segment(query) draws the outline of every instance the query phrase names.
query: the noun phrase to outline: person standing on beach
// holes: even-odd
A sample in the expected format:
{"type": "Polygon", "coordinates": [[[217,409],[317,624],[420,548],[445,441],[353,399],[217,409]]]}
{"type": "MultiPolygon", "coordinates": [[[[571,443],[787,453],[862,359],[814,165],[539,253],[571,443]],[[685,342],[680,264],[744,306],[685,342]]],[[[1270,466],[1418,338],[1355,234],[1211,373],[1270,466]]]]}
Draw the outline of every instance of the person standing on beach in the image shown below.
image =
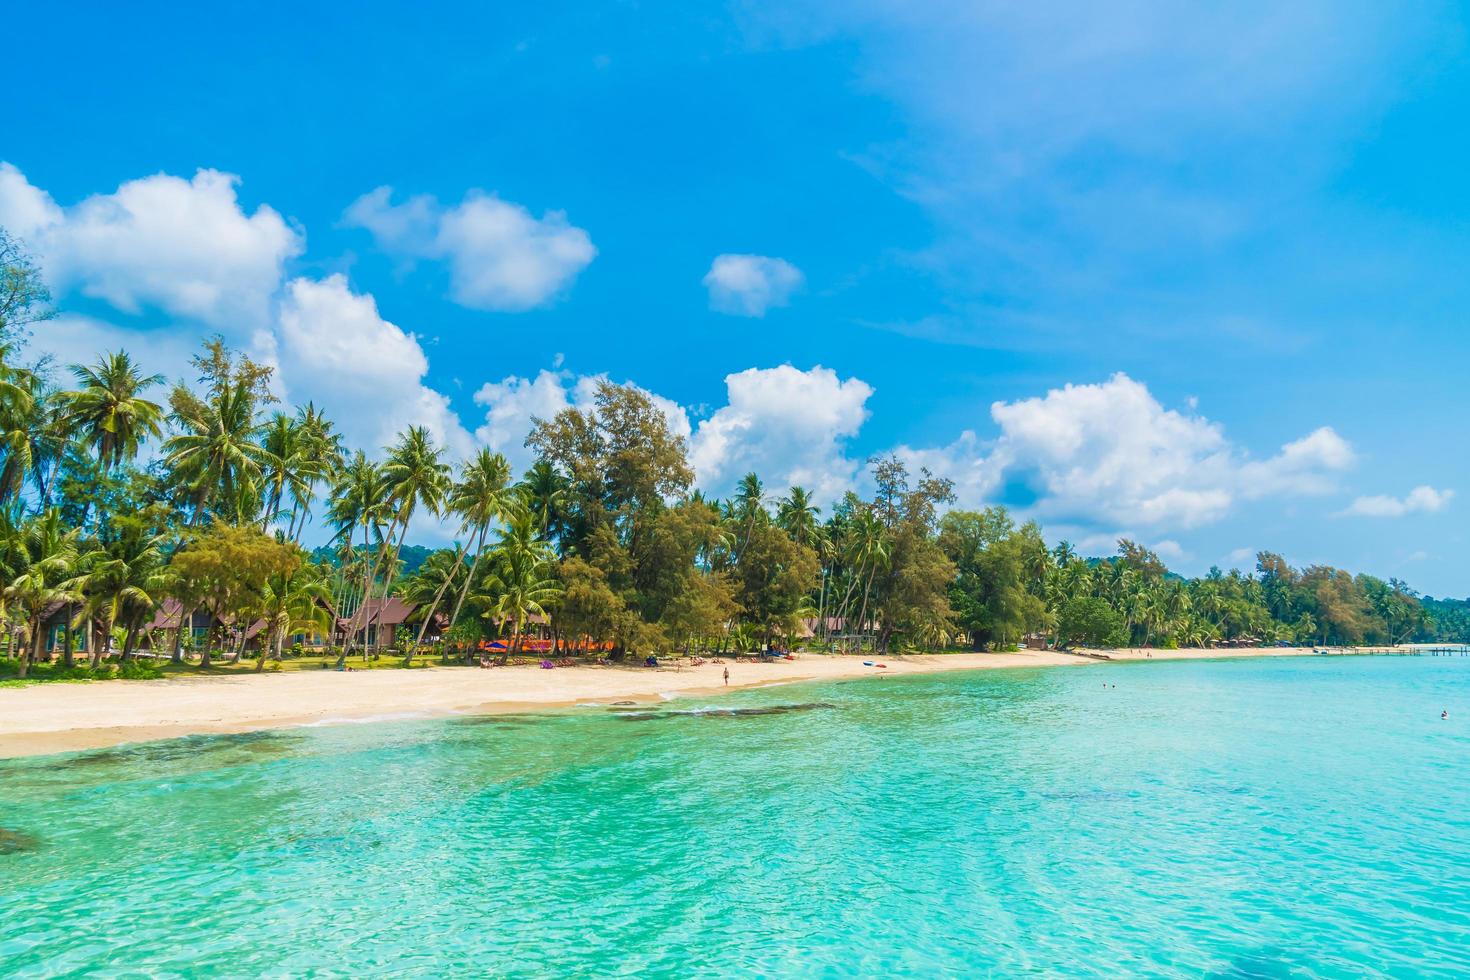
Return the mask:
{"type": "Polygon", "coordinates": [[[723,672],[724,685],[728,686],[730,674],[727,666],[723,672]]]}

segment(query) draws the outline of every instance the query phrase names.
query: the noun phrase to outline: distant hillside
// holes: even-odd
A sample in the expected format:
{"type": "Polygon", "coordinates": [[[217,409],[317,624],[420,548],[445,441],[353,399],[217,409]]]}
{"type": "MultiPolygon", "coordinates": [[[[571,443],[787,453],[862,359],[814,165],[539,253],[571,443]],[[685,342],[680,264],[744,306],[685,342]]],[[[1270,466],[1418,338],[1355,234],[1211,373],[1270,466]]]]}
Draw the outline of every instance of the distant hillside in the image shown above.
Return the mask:
{"type": "MultiPolygon", "coordinates": [[[[422,546],[405,544],[402,549],[399,556],[401,564],[400,576],[412,575],[427,559],[435,549],[422,546]]],[[[340,556],[338,550],[328,546],[321,546],[311,551],[311,557],[314,562],[338,565],[340,556]]]]}

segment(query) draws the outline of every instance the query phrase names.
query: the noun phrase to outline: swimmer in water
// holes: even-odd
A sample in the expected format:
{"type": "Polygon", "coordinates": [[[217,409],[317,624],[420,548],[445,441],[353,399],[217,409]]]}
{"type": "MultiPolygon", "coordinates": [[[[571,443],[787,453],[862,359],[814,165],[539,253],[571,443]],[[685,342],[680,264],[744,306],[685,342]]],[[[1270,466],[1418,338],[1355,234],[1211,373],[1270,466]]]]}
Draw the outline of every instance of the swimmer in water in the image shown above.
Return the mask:
{"type": "Polygon", "coordinates": [[[1448,716],[1447,710],[1442,710],[1441,716],[1442,720],[1447,720],[1448,716]]]}

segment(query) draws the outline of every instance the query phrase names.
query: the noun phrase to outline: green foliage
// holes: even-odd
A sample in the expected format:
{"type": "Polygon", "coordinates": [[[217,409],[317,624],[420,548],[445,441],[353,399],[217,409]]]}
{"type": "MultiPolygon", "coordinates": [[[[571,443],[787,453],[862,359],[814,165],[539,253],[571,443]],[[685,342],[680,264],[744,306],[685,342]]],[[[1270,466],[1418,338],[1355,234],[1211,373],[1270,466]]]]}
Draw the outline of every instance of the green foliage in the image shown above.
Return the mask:
{"type": "Polygon", "coordinates": [[[1116,647],[1124,645],[1128,640],[1122,615],[1103,599],[1092,596],[1080,596],[1067,599],[1057,613],[1057,635],[1061,644],[1067,646],[1116,647]]]}
{"type": "MultiPolygon", "coordinates": [[[[870,498],[851,493],[821,508],[803,487],[770,487],[748,472],[724,501],[695,491],[685,442],[647,392],[603,381],[592,400],[537,422],[527,441],[538,457],[517,483],[504,456],[484,449],[455,466],[425,428],[409,427],[387,447],[347,447],[314,405],[275,412],[270,369],[211,339],[161,406],[150,399],[162,382],[121,350],[62,372],[16,364],[15,329],[48,313],[44,291],[19,246],[0,234],[0,261],[11,293],[0,290],[0,413],[0,632],[16,681],[158,676],[160,660],[133,657],[145,647],[177,654],[167,670],[186,670],[184,652],[199,646],[205,668],[218,650],[239,661],[251,639],[256,670],[283,658],[290,638],[306,634],[340,663],[360,646],[367,664],[390,642],[412,658],[432,629],[445,625],[449,641],[471,646],[484,637],[555,639],[565,647],[623,652],[750,649],[804,643],[819,649],[941,649],[952,643],[1004,651],[1038,634],[1061,644],[1101,646],[1470,641],[1470,603],[1420,596],[1403,583],[1321,566],[1294,569],[1282,556],[1262,551],[1253,572],[1217,570],[1190,581],[1170,572],[1156,553],[1125,538],[1112,556],[1084,558],[1064,542],[1050,551],[1036,523],[1017,524],[1003,508],[952,512],[953,485],[890,456],[872,461],[870,498]],[[434,550],[405,541],[413,521],[456,518],[459,541],[434,550]],[[332,543],[307,556],[296,542],[315,517],[334,531],[332,543]],[[391,595],[413,606],[406,622],[375,629],[391,595]],[[86,650],[51,651],[56,634],[86,650]]],[[[301,642],[290,643],[291,660],[310,659],[301,642]]]]}

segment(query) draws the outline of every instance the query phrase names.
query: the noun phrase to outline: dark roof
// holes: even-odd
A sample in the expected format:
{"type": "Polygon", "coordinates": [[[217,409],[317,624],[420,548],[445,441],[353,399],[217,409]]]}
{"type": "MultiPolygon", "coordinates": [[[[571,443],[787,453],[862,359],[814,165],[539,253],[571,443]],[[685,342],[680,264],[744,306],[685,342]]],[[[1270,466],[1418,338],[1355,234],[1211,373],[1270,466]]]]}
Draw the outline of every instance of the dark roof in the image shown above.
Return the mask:
{"type": "Polygon", "coordinates": [[[337,618],[338,629],[349,630],[359,630],[364,624],[391,627],[395,627],[406,622],[417,609],[418,605],[395,596],[391,596],[385,599],[379,598],[369,599],[349,616],[337,618]]]}
{"type": "MultiPolygon", "coordinates": [[[[172,630],[179,628],[183,613],[182,604],[176,599],[169,598],[165,600],[149,622],[144,627],[145,631],[172,630]]],[[[245,639],[252,639],[265,628],[265,620],[256,620],[245,630],[245,639]]],[[[211,616],[212,622],[227,626],[232,625],[232,620],[225,618],[211,616]]],[[[209,612],[203,609],[196,609],[196,613],[200,611],[209,612]]]]}

